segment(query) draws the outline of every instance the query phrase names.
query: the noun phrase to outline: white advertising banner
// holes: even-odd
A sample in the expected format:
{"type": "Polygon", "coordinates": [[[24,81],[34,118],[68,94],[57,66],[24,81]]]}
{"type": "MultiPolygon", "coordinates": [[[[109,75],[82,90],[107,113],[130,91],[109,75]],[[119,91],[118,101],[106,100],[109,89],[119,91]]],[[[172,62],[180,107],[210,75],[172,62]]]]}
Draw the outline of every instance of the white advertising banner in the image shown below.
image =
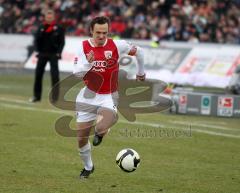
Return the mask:
{"type": "MultiPolygon", "coordinates": [[[[82,39],[83,38],[71,37],[67,37],[63,52],[62,53],[62,58],[63,59],[59,60],[59,70],[62,71],[67,72],[71,72],[71,74],[73,70],[74,58],[77,54],[78,53],[79,45],[82,39]]],[[[25,68],[31,69],[35,69],[37,60],[36,55],[36,53],[33,53],[26,63],[25,66],[25,68]]],[[[48,63],[45,70],[49,70],[50,67],[48,63]]]]}
{"type": "Polygon", "coordinates": [[[240,48],[234,47],[217,47],[195,47],[183,61],[173,75],[172,82],[179,84],[187,85],[202,86],[206,86],[224,88],[227,86],[236,67],[236,66],[240,64],[240,48]]]}
{"type": "MultiPolygon", "coordinates": [[[[232,46],[200,44],[189,45],[187,48],[185,44],[176,43],[176,47],[174,47],[174,42],[169,45],[165,42],[164,47],[155,48],[151,48],[142,43],[142,41],[134,41],[134,43],[143,47],[145,54],[145,65],[146,77],[152,79],[158,79],[170,83],[168,82],[184,85],[215,87],[224,88],[228,85],[236,66],[240,64],[240,47],[236,46],[232,46]]],[[[73,71],[74,56],[77,54],[80,42],[85,38],[73,37],[67,37],[65,46],[62,54],[62,58],[59,62],[59,67],[60,71],[71,72],[73,71]]],[[[133,57],[130,65],[124,65],[120,68],[127,71],[130,77],[135,77],[136,69],[135,60],[133,57]]],[[[36,66],[36,58],[34,53],[29,59],[25,65],[25,68],[29,68],[34,69],[36,66]]],[[[47,65],[47,70],[50,68],[47,65]]]]}
{"type": "Polygon", "coordinates": [[[29,35],[22,35],[4,34],[0,34],[0,62],[11,62],[22,63],[27,59],[28,55],[28,46],[31,45],[32,45],[33,37],[29,35]]]}

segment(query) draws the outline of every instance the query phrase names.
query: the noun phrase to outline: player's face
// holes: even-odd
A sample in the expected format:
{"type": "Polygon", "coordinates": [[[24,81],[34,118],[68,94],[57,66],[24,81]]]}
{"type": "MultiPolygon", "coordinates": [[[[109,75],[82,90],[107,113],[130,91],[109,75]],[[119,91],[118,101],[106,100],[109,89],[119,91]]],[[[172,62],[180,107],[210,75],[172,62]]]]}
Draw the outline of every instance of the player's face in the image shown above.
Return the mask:
{"type": "Polygon", "coordinates": [[[99,46],[105,45],[103,44],[105,43],[108,33],[108,29],[109,27],[107,23],[103,24],[95,24],[93,27],[92,32],[92,36],[96,45],[99,46]]]}

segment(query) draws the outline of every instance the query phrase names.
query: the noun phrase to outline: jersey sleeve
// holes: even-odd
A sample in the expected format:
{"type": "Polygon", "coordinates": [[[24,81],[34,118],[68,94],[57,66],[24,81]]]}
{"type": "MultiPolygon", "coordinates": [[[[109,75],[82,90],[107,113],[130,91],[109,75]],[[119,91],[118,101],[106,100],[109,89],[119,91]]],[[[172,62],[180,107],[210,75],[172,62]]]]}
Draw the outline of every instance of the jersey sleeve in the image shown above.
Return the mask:
{"type": "Polygon", "coordinates": [[[74,74],[76,74],[78,76],[84,76],[91,68],[91,63],[90,65],[86,58],[85,54],[83,50],[83,43],[81,42],[78,52],[75,56],[74,59],[73,75],[74,74]]]}
{"type": "Polygon", "coordinates": [[[137,62],[137,75],[144,75],[144,54],[143,49],[138,46],[136,46],[124,40],[114,40],[114,42],[117,47],[119,55],[120,56],[124,54],[126,54],[132,56],[136,56],[137,62]]]}
{"type": "Polygon", "coordinates": [[[119,54],[119,55],[128,54],[129,54],[130,50],[131,50],[132,46],[131,44],[124,40],[113,40],[118,50],[119,54]]]}

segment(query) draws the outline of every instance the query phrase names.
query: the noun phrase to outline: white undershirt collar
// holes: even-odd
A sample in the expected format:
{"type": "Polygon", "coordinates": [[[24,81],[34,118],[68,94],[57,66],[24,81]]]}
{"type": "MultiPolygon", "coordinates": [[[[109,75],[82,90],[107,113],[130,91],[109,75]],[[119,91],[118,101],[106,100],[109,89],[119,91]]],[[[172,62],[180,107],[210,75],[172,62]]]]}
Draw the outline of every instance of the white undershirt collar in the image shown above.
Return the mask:
{"type": "MultiPolygon", "coordinates": [[[[88,39],[89,44],[93,47],[97,47],[95,46],[94,45],[91,40],[92,39],[88,39]]],[[[108,40],[108,38],[106,38],[105,43],[104,42],[103,46],[97,46],[99,47],[103,47],[107,44],[108,40]]]]}

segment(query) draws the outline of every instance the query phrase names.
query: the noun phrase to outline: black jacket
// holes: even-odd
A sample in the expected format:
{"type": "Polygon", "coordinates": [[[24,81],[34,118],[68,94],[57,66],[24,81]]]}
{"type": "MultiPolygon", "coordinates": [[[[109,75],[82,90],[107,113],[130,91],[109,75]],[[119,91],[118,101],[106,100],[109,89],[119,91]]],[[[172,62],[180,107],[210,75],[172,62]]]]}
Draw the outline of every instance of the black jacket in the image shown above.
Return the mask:
{"type": "Polygon", "coordinates": [[[45,56],[57,55],[61,56],[62,51],[65,43],[65,34],[64,30],[60,25],[54,24],[51,25],[47,24],[42,24],[38,29],[35,35],[34,40],[35,49],[39,54],[40,55],[47,55],[45,56]]]}

